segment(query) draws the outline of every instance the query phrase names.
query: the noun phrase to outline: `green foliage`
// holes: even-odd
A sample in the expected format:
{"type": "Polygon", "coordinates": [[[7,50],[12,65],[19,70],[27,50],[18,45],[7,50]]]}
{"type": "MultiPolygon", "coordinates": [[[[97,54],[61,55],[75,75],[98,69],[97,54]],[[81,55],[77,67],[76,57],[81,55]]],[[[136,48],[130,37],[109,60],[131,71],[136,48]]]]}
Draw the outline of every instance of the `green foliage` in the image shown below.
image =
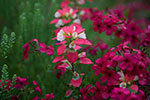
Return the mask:
{"type": "Polygon", "coordinates": [[[7,34],[5,34],[3,35],[0,45],[1,51],[0,49],[0,53],[3,53],[0,55],[4,58],[7,58],[7,55],[9,51],[9,49],[13,47],[13,45],[15,42],[16,37],[14,32],[13,31],[10,35],[10,36],[9,38],[7,34]]]}
{"type": "MultiPolygon", "coordinates": [[[[4,63],[1,73],[2,73],[1,76],[0,89],[0,96],[1,100],[5,100],[11,97],[12,93],[14,89],[13,87],[7,87],[9,86],[6,84],[10,84],[7,82],[11,82],[11,80],[9,80],[8,66],[5,64],[4,63]]],[[[12,79],[12,85],[13,86],[15,84],[15,80],[16,76],[15,74],[12,79]]]]}
{"type": "Polygon", "coordinates": [[[8,67],[5,63],[2,69],[1,81],[4,82],[9,79],[9,75],[7,71],[8,69],[8,67]]]}

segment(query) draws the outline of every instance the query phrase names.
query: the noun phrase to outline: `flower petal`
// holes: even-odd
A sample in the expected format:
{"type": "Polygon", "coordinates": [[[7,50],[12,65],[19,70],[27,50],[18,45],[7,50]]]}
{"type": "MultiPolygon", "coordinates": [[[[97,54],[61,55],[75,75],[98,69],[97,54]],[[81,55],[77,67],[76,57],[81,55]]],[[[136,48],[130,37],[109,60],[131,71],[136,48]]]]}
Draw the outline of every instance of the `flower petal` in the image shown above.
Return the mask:
{"type": "Polygon", "coordinates": [[[93,64],[93,62],[88,58],[80,58],[80,63],[85,64],[93,64]]]}
{"type": "Polygon", "coordinates": [[[67,47],[63,44],[57,48],[57,54],[59,55],[63,54],[66,48],[67,47]]]}
{"type": "Polygon", "coordinates": [[[80,44],[85,45],[92,45],[92,43],[85,39],[78,39],[72,42],[76,43],[74,44],[77,44],[82,45],[80,44]]]}

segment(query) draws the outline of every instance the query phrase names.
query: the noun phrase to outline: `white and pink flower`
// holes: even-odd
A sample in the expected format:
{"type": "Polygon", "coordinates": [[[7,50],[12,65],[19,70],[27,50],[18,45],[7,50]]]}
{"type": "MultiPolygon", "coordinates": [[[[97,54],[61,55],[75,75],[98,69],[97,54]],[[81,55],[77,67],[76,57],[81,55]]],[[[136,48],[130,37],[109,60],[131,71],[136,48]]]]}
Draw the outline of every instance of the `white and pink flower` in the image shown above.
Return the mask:
{"type": "Polygon", "coordinates": [[[71,23],[69,22],[73,21],[73,23],[77,23],[80,24],[80,19],[77,18],[77,14],[78,10],[68,7],[64,7],[64,8],[58,10],[54,15],[56,19],[53,20],[49,23],[51,24],[55,24],[56,27],[64,26],[66,24],[71,23]]]}

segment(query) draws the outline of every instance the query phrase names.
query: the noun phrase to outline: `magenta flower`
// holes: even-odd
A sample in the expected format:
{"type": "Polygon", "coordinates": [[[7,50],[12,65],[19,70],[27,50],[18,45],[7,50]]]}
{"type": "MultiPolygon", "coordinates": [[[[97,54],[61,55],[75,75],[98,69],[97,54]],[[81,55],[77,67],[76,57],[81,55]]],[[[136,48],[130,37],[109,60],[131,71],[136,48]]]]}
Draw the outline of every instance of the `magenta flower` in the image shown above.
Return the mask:
{"type": "Polygon", "coordinates": [[[58,10],[55,14],[56,15],[54,15],[56,19],[53,20],[49,23],[51,24],[55,24],[56,27],[64,26],[64,25],[69,23],[73,20],[74,23],[80,23],[80,21],[78,18],[79,21],[78,22],[74,21],[77,20],[77,14],[78,10],[71,8],[67,6],[70,2],[66,2],[68,1],[64,2],[63,2],[61,6],[64,8],[58,10]]]}
{"type": "Polygon", "coordinates": [[[45,98],[40,99],[42,100],[49,100],[55,98],[54,94],[52,93],[50,94],[46,94],[45,98]]]}
{"type": "Polygon", "coordinates": [[[49,94],[46,94],[46,99],[53,99],[55,97],[53,93],[49,94]]]}
{"type": "Polygon", "coordinates": [[[123,70],[128,69],[126,70],[132,71],[134,67],[134,62],[136,62],[136,58],[135,60],[130,53],[124,53],[124,59],[123,57],[121,62],[123,62],[119,64],[119,68],[123,70]]]}
{"type": "Polygon", "coordinates": [[[28,83],[27,78],[25,78],[17,77],[16,80],[16,84],[13,86],[18,89],[23,89],[23,87],[29,84],[29,81],[28,83]]]}
{"type": "Polygon", "coordinates": [[[30,47],[29,44],[33,47],[34,47],[35,51],[36,49],[36,45],[33,45],[32,42],[36,42],[37,46],[39,43],[37,39],[33,39],[29,42],[24,44],[24,49],[23,56],[23,60],[28,58],[29,54],[30,47]]]}
{"type": "Polygon", "coordinates": [[[98,44],[97,42],[97,45],[101,51],[107,50],[108,49],[108,45],[107,44],[103,42],[99,42],[98,44]]]}
{"type": "Polygon", "coordinates": [[[103,83],[107,81],[105,80],[109,81],[107,83],[108,86],[114,85],[118,85],[119,84],[118,80],[119,81],[120,74],[119,76],[115,71],[111,70],[109,70],[105,69],[107,70],[103,71],[104,76],[100,77],[100,79],[103,83]]]}
{"type": "Polygon", "coordinates": [[[47,46],[44,44],[46,43],[40,43],[40,48],[41,46],[40,51],[40,52],[45,53],[46,51],[47,55],[53,55],[54,53],[54,47],[53,49],[52,45],[49,45],[47,49],[47,46]]]}
{"type": "Polygon", "coordinates": [[[69,0],[65,0],[61,2],[61,8],[67,7],[70,3],[70,1],[69,0]]]}
{"type": "Polygon", "coordinates": [[[113,12],[118,18],[122,18],[125,19],[125,16],[124,16],[122,11],[117,9],[116,8],[113,12]]]}
{"type": "Polygon", "coordinates": [[[95,91],[94,100],[101,100],[109,98],[108,97],[107,95],[106,97],[106,93],[107,89],[104,85],[99,84],[101,83],[97,81],[95,84],[95,91]]]}
{"type": "Polygon", "coordinates": [[[95,21],[93,24],[94,28],[93,29],[95,32],[98,31],[98,33],[101,33],[105,31],[104,22],[103,24],[100,20],[99,22],[95,21]]]}
{"type": "Polygon", "coordinates": [[[30,47],[28,43],[27,43],[25,44],[24,45],[24,49],[23,56],[23,60],[28,58],[29,54],[30,47]]]}
{"type": "Polygon", "coordinates": [[[126,100],[142,100],[139,98],[141,97],[133,93],[131,93],[129,97],[128,96],[126,100]]]}
{"type": "Polygon", "coordinates": [[[34,80],[33,79],[33,84],[38,87],[35,88],[35,91],[41,92],[39,93],[42,94],[42,91],[38,83],[34,80]]]}
{"type": "Polygon", "coordinates": [[[35,96],[35,97],[30,100],[37,100],[41,99],[37,96],[35,96]]]}
{"type": "Polygon", "coordinates": [[[121,88],[123,87],[119,88],[114,88],[112,91],[111,99],[112,98],[115,100],[126,100],[126,99],[130,92],[129,91],[127,88],[121,88]]]}
{"type": "Polygon", "coordinates": [[[117,27],[112,24],[114,23],[110,22],[105,22],[104,25],[105,25],[106,35],[111,35],[112,33],[117,31],[117,27]]]}

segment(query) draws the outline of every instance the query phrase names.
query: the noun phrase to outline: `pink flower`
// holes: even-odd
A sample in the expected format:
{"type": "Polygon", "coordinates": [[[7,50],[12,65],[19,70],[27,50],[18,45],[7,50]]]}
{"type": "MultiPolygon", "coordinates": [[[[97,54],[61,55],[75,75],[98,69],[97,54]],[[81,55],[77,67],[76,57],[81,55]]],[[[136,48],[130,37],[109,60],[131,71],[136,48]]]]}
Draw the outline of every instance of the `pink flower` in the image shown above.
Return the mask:
{"type": "Polygon", "coordinates": [[[29,54],[30,47],[28,43],[27,43],[25,44],[24,45],[24,49],[23,56],[23,60],[28,58],[29,54]]]}
{"type": "Polygon", "coordinates": [[[25,86],[29,84],[29,81],[28,83],[27,78],[25,78],[17,77],[16,80],[16,84],[13,86],[16,88],[21,89],[25,86]]]}
{"type": "Polygon", "coordinates": [[[136,95],[133,93],[129,94],[131,95],[125,100],[141,100],[140,97],[141,96],[136,95]]]}
{"type": "Polygon", "coordinates": [[[75,87],[80,87],[81,83],[82,83],[82,79],[80,78],[79,78],[75,80],[73,79],[71,80],[71,84],[75,87]]]}
{"type": "Polygon", "coordinates": [[[61,8],[67,7],[70,3],[70,1],[69,0],[65,0],[61,2],[61,8]]]}
{"type": "Polygon", "coordinates": [[[84,32],[84,28],[83,30],[82,27],[78,24],[73,24],[70,26],[66,26],[61,29],[57,34],[57,40],[59,41],[63,41],[69,38],[71,38],[73,40],[78,39],[76,38],[86,39],[86,36],[84,32]]]}
{"type": "Polygon", "coordinates": [[[98,31],[98,33],[101,33],[105,31],[104,23],[103,23],[100,21],[97,21],[93,22],[94,29],[93,27],[93,29],[95,32],[98,31]]]}
{"type": "Polygon", "coordinates": [[[114,24],[111,22],[106,22],[104,23],[106,32],[107,35],[111,35],[113,33],[111,32],[116,32],[117,31],[117,27],[112,25],[114,24]]]}
{"type": "Polygon", "coordinates": [[[133,84],[130,88],[136,92],[138,92],[139,89],[138,86],[133,84]]]}
{"type": "Polygon", "coordinates": [[[27,43],[24,44],[24,48],[23,57],[23,62],[25,58],[26,59],[27,59],[29,55],[29,52],[30,48],[29,43],[33,48],[34,46],[35,51],[36,49],[36,45],[33,45],[32,42],[36,42],[37,46],[39,43],[37,39],[33,39],[27,43]]]}
{"type": "Polygon", "coordinates": [[[114,13],[118,18],[121,18],[125,19],[125,16],[124,16],[122,11],[117,9],[116,10],[115,8],[114,13]]]}
{"type": "Polygon", "coordinates": [[[100,77],[100,79],[103,83],[107,81],[105,80],[109,81],[107,83],[108,86],[114,85],[118,85],[119,84],[118,80],[119,82],[119,77],[120,77],[116,72],[112,70],[109,70],[105,69],[107,70],[103,71],[104,76],[100,77]]]}
{"type": "Polygon", "coordinates": [[[83,5],[81,4],[85,4],[85,0],[76,0],[78,4],[83,5]]]}
{"type": "Polygon", "coordinates": [[[39,93],[42,94],[42,91],[38,83],[37,83],[34,79],[33,84],[37,86],[35,89],[35,91],[41,92],[39,93]]]}
{"type": "Polygon", "coordinates": [[[53,20],[49,23],[52,24],[54,24],[55,22],[56,26],[57,27],[64,26],[64,24],[67,24],[71,22],[71,19],[76,20],[77,18],[77,14],[78,10],[76,10],[65,5],[69,4],[69,2],[68,1],[64,1],[62,5],[63,7],[63,8],[58,10],[55,14],[55,18],[57,18],[53,20]]]}
{"type": "Polygon", "coordinates": [[[78,55],[80,60],[80,63],[83,64],[93,64],[93,62],[88,58],[86,58],[86,54],[87,53],[83,52],[78,55]]]}
{"type": "Polygon", "coordinates": [[[53,99],[55,97],[53,93],[49,94],[46,94],[46,99],[53,99]]]}
{"type": "Polygon", "coordinates": [[[36,95],[33,99],[32,97],[32,100],[37,100],[41,99],[37,96],[36,95]]]}
{"type": "Polygon", "coordinates": [[[54,94],[52,93],[50,94],[46,94],[45,98],[40,99],[42,100],[49,100],[55,98],[54,94]]]}
{"type": "Polygon", "coordinates": [[[45,53],[46,51],[47,55],[53,55],[54,51],[54,47],[53,49],[52,45],[49,45],[48,49],[46,45],[44,44],[46,43],[40,43],[40,48],[41,46],[40,51],[40,52],[45,53]]]}
{"type": "Polygon", "coordinates": [[[96,83],[95,81],[95,91],[94,100],[98,100],[101,99],[99,100],[106,99],[109,97],[105,95],[107,90],[107,88],[103,85],[99,84],[101,83],[97,81],[96,83]]]}
{"type": "Polygon", "coordinates": [[[106,43],[102,42],[101,43],[97,43],[97,45],[101,51],[107,50],[108,49],[108,45],[106,43]]]}
{"type": "Polygon", "coordinates": [[[114,88],[112,91],[111,99],[112,98],[115,100],[126,100],[126,99],[130,92],[129,91],[127,88],[114,88]]]}
{"type": "Polygon", "coordinates": [[[83,20],[88,20],[90,17],[91,12],[89,8],[84,8],[80,11],[79,15],[80,13],[81,18],[85,19],[83,20]]]}
{"type": "Polygon", "coordinates": [[[130,53],[124,53],[124,59],[123,57],[121,62],[123,62],[119,64],[120,69],[125,70],[126,69],[130,71],[132,71],[134,67],[134,62],[135,64],[136,60],[130,53]]]}

